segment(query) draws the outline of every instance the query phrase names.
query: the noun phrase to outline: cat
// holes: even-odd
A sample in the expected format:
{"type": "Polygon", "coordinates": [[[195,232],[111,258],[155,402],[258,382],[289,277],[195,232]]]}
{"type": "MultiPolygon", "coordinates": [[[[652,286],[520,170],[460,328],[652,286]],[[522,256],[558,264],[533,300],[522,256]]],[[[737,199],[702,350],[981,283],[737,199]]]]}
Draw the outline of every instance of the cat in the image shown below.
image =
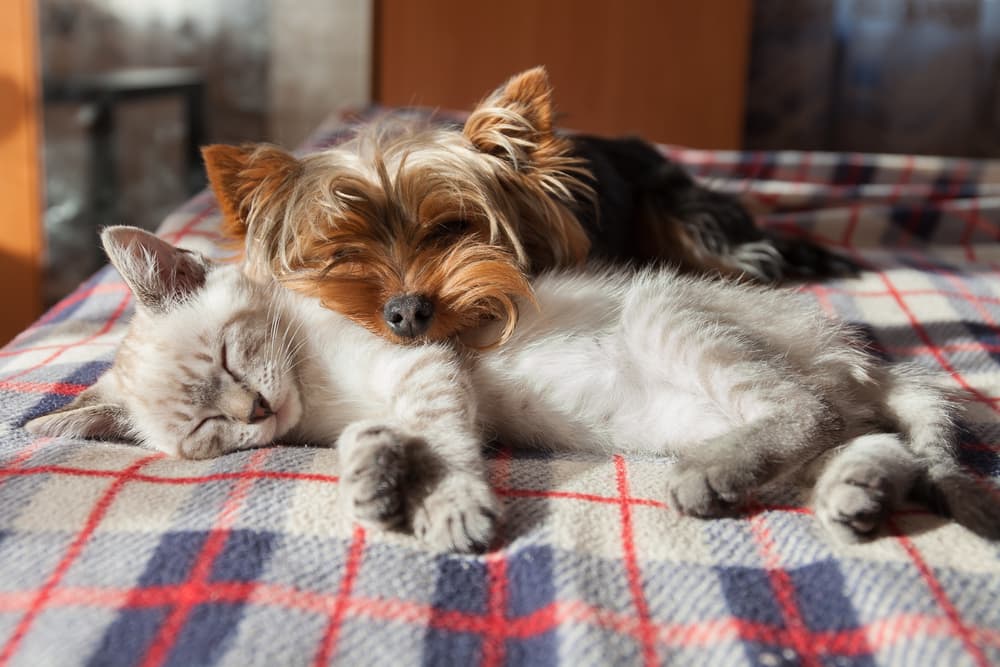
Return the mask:
{"type": "MultiPolygon", "coordinates": [[[[756,491],[787,476],[811,480],[816,517],[838,540],[855,541],[875,534],[884,516],[913,489],[929,490],[960,523],[989,538],[1000,536],[1000,521],[991,501],[961,469],[954,456],[956,401],[909,367],[883,364],[860,349],[847,327],[828,319],[792,292],[680,276],[668,269],[563,271],[541,275],[534,284],[538,308],[524,302],[514,335],[502,346],[478,351],[437,343],[407,347],[392,344],[313,300],[271,283],[254,283],[235,265],[220,265],[135,228],[111,227],[101,234],[104,248],[137,299],[136,313],[111,369],[66,407],[28,422],[27,429],[36,434],[132,440],[176,456],[199,459],[278,442],[337,445],[341,478],[341,512],[364,525],[411,532],[432,549],[476,552],[488,546],[499,518],[499,505],[487,479],[482,450],[489,437],[529,447],[598,452],[644,452],[677,457],[663,483],[672,507],[686,514],[709,518],[736,512],[756,491]]],[[[480,333],[485,343],[496,335],[486,327],[480,333]]]]}

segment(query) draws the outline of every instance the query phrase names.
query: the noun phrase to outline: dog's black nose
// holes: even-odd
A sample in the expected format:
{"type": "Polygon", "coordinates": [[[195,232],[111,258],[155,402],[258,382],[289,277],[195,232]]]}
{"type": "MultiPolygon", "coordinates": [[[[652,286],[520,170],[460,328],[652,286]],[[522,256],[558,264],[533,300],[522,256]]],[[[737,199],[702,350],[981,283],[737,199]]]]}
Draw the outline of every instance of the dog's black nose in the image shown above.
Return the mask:
{"type": "Polygon", "coordinates": [[[391,331],[399,336],[409,338],[417,337],[425,333],[429,327],[433,317],[434,303],[422,295],[402,295],[391,298],[385,305],[383,311],[383,316],[391,331]]]}

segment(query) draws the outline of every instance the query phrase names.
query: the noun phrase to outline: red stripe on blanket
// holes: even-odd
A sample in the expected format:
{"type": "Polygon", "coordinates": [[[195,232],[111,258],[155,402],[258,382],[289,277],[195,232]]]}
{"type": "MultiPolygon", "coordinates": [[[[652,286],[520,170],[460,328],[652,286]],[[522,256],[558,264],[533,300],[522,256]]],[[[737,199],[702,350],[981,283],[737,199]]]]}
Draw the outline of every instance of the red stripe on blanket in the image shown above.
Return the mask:
{"type": "Polygon", "coordinates": [[[125,311],[131,297],[129,292],[122,299],[116,308],[98,331],[88,337],[62,345],[56,351],[41,362],[10,375],[0,381],[0,384],[5,383],[34,371],[49,364],[68,350],[77,347],[82,346],[108,333],[125,311]]]}
{"type": "MultiPolygon", "coordinates": [[[[0,358],[17,356],[23,354],[61,348],[62,344],[51,344],[47,345],[42,345],[31,347],[6,350],[0,350],[0,358]]],[[[88,346],[103,346],[116,347],[120,344],[117,342],[91,342],[88,346]]]]}
{"type": "Polygon", "coordinates": [[[922,271],[935,274],[942,277],[955,288],[958,297],[964,300],[972,306],[983,320],[995,333],[1000,334],[1000,327],[989,311],[982,306],[979,298],[970,292],[965,283],[951,271],[946,270],[927,261],[921,253],[908,253],[911,259],[922,271]]]}
{"type": "Polygon", "coordinates": [[[763,514],[755,513],[750,520],[751,531],[759,547],[767,574],[776,599],[785,621],[786,637],[801,659],[803,665],[821,667],[821,663],[813,645],[809,630],[803,619],[797,603],[794,584],[782,565],[769,529],[763,514]]]}
{"type": "Polygon", "coordinates": [[[990,663],[986,658],[980,647],[973,641],[970,630],[963,622],[957,610],[945,592],[943,587],[914,544],[900,529],[897,523],[890,518],[887,522],[888,527],[895,535],[897,540],[909,557],[920,574],[927,584],[935,600],[947,618],[952,630],[952,634],[960,640],[974,662],[981,667],[987,667],[990,663]]]}
{"type": "Polygon", "coordinates": [[[974,249],[974,245],[971,241],[972,235],[976,228],[982,225],[979,218],[978,201],[974,198],[969,200],[969,210],[964,214],[958,213],[958,217],[964,217],[966,221],[960,240],[960,244],[963,248],[965,252],[966,260],[972,262],[976,262],[976,254],[974,249]]]}
{"type": "Polygon", "coordinates": [[[349,607],[353,588],[361,563],[365,545],[365,532],[360,526],[356,526],[353,533],[352,541],[348,554],[343,578],[332,608],[329,622],[316,654],[313,664],[319,667],[325,666],[336,651],[341,628],[349,607]]]}
{"type": "Polygon", "coordinates": [[[89,385],[85,385],[72,383],[54,382],[22,382],[0,381],[0,390],[6,390],[21,393],[44,394],[54,394],[64,396],[76,396],[89,387],[89,385]]]}
{"type": "MultiPolygon", "coordinates": [[[[335,483],[340,480],[337,476],[309,473],[267,470],[246,470],[237,472],[214,473],[200,476],[162,476],[146,474],[133,475],[133,481],[161,484],[187,485],[208,482],[238,479],[271,479],[295,481],[309,481],[329,483],[335,483]]],[[[88,477],[117,477],[121,471],[52,465],[24,468],[8,467],[0,468],[0,476],[18,476],[40,474],[55,474],[88,477]]]]}
{"type": "Polygon", "coordinates": [[[894,185],[887,202],[891,205],[896,203],[905,189],[909,184],[915,165],[915,161],[913,155],[906,155],[904,158],[904,163],[899,176],[894,185]]]}
{"type": "MultiPolygon", "coordinates": [[[[154,608],[180,604],[186,598],[197,603],[220,602],[267,605],[327,615],[336,599],[335,595],[302,590],[276,584],[248,582],[211,582],[193,593],[181,584],[130,590],[93,587],[71,587],[54,589],[46,607],[154,608]]],[[[955,636],[950,619],[922,614],[901,614],[856,628],[809,633],[816,654],[852,656],[880,650],[906,639],[955,636]]],[[[570,600],[554,602],[526,616],[508,620],[503,635],[511,639],[528,639],[568,623],[583,623],[635,638],[640,637],[639,622],[635,617],[570,600]]],[[[787,634],[786,628],[735,618],[722,618],[688,623],[652,623],[657,643],[679,647],[709,646],[727,640],[740,640],[781,645],[787,634]]],[[[439,611],[431,606],[409,601],[357,597],[347,600],[344,614],[431,627],[445,631],[482,634],[488,630],[487,617],[455,611],[439,611]]],[[[13,612],[29,606],[36,592],[0,592],[0,612],[13,612]]],[[[991,628],[966,628],[985,642],[1000,647],[1000,636],[991,628]]]]}
{"type": "MultiPolygon", "coordinates": [[[[222,550],[234,524],[238,510],[246,497],[254,481],[254,477],[244,476],[239,478],[227,497],[203,546],[193,566],[186,582],[181,585],[181,593],[180,599],[160,626],[141,663],[142,667],[156,667],[164,661],[177,640],[189,615],[198,603],[199,594],[206,584],[211,573],[211,569],[222,550]]],[[[246,465],[246,471],[258,470],[273,450],[257,450],[249,459],[246,465]]]]}
{"type": "Polygon", "coordinates": [[[191,234],[194,227],[201,223],[208,217],[218,212],[218,208],[213,197],[203,209],[196,214],[183,226],[178,230],[174,232],[167,232],[162,235],[163,239],[171,243],[176,244],[188,235],[191,234]]]}
{"type": "MultiPolygon", "coordinates": [[[[505,636],[507,629],[506,611],[508,598],[508,578],[506,558],[502,550],[488,555],[486,559],[488,585],[486,607],[487,625],[483,643],[481,667],[494,667],[503,664],[505,655],[505,636]]],[[[493,475],[491,482],[494,488],[507,486],[509,484],[512,455],[510,448],[503,447],[492,469],[493,475]]],[[[501,524],[499,524],[495,542],[502,543],[501,524]]]]}
{"type": "Polygon", "coordinates": [[[848,222],[845,228],[841,241],[841,245],[845,247],[849,247],[853,246],[853,238],[859,222],[861,205],[855,204],[850,207],[850,212],[848,222]]]}
{"type": "MultiPolygon", "coordinates": [[[[897,293],[901,296],[938,296],[967,299],[971,302],[1000,305],[1000,298],[987,295],[977,295],[967,291],[955,291],[944,289],[897,289],[897,293]]],[[[822,284],[822,288],[830,292],[858,298],[879,298],[890,297],[894,294],[888,290],[863,290],[822,284]]],[[[817,285],[809,285],[798,289],[812,291],[817,285]]]]}
{"type": "Polygon", "coordinates": [[[932,351],[932,355],[940,366],[944,370],[970,394],[978,401],[986,405],[995,412],[1000,413],[1000,408],[995,404],[998,399],[987,396],[971,385],[965,378],[944,356],[916,317],[884,271],[878,271],[878,275],[903,312],[907,317],[912,329],[925,345],[932,351]]]}
{"type": "Polygon", "coordinates": [[[56,316],[68,307],[77,303],[83,301],[96,294],[124,292],[128,289],[124,282],[116,282],[112,283],[101,283],[93,286],[89,289],[74,293],[63,299],[46,312],[30,330],[34,329],[52,320],[56,316]]]}
{"type": "Polygon", "coordinates": [[[655,644],[655,635],[650,620],[649,612],[643,591],[643,586],[635,548],[632,516],[626,462],[622,456],[616,455],[614,459],[617,490],[620,498],[621,536],[626,570],[629,586],[638,617],[639,627],[639,639],[641,643],[643,658],[646,665],[655,665],[659,664],[655,644]]]}
{"type": "Polygon", "coordinates": [[[6,665],[15,653],[20,643],[26,635],[35,619],[45,607],[52,592],[58,585],[62,578],[79,555],[112,503],[125,485],[142,467],[155,460],[163,458],[163,454],[154,454],[137,460],[120,472],[94,506],[83,526],[67,549],[63,557],[40,589],[36,591],[28,609],[15,628],[10,638],[0,653],[0,666],[6,665]]]}
{"type": "MultiPolygon", "coordinates": [[[[619,497],[604,496],[593,494],[559,491],[531,489],[505,488],[495,489],[499,495],[514,497],[522,497],[546,499],[570,499],[581,500],[589,502],[609,504],[619,504],[624,501],[619,497]]],[[[625,500],[630,504],[655,507],[662,509],[667,509],[666,503],[651,499],[630,497],[625,500]]]]}
{"type": "MultiPolygon", "coordinates": [[[[133,481],[169,485],[186,485],[245,478],[336,483],[340,480],[337,476],[286,471],[262,470],[247,470],[238,472],[215,473],[197,476],[163,476],[147,474],[133,475],[133,481]]],[[[500,496],[576,500],[593,503],[620,505],[624,502],[630,505],[652,507],[664,510],[669,509],[665,502],[630,495],[624,499],[619,496],[606,496],[569,492],[513,488],[496,488],[495,492],[500,496]]],[[[0,477],[40,475],[47,474],[87,477],[117,477],[121,471],[101,469],[93,469],[56,465],[24,467],[8,466],[0,469],[0,477]]],[[[769,511],[802,514],[812,514],[808,507],[772,504],[759,505],[760,511],[769,511]]],[[[899,515],[912,514],[930,514],[925,510],[907,509],[894,512],[899,515]]]]}

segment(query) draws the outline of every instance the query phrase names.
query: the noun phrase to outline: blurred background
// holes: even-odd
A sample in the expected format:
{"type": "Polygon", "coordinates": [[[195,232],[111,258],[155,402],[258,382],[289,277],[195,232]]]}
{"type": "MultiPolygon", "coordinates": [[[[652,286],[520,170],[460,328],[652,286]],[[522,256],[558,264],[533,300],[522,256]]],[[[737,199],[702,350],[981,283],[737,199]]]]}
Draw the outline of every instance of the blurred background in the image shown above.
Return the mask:
{"type": "Polygon", "coordinates": [[[512,73],[540,63],[549,68],[564,126],[606,134],[639,134],[651,140],[708,148],[783,149],[916,153],[984,157],[1000,155],[1000,0],[625,0],[509,0],[503,4],[437,0],[4,0],[0,11],[0,237],[0,283],[7,306],[0,322],[2,343],[102,264],[95,231],[105,224],[132,224],[154,230],[167,213],[205,185],[196,147],[215,142],[270,141],[294,148],[331,111],[370,103],[468,108],[512,73]]]}

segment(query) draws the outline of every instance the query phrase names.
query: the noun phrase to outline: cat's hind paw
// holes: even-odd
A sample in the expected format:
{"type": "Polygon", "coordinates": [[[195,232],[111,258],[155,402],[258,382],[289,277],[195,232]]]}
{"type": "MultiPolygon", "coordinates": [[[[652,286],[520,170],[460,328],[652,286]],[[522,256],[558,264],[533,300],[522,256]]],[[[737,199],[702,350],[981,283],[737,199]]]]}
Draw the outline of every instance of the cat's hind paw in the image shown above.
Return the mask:
{"type": "Polygon", "coordinates": [[[816,515],[828,530],[841,539],[848,542],[856,542],[872,537],[881,525],[890,508],[889,480],[877,470],[872,468],[864,469],[859,468],[854,474],[831,484],[821,492],[822,501],[817,505],[816,515]]]}
{"type": "Polygon", "coordinates": [[[446,477],[415,506],[412,521],[414,535],[434,550],[481,553],[487,549],[495,533],[499,515],[499,504],[488,483],[478,476],[466,473],[452,473],[446,477]]]}
{"type": "Polygon", "coordinates": [[[679,462],[669,475],[667,484],[670,503],[679,513],[704,518],[726,516],[730,515],[742,505],[745,499],[748,481],[742,473],[729,465],[720,465],[704,467],[692,466],[679,462]]]}
{"type": "Polygon", "coordinates": [[[917,473],[917,463],[895,434],[872,434],[857,438],[845,446],[827,463],[814,488],[813,505],[817,519],[833,537],[847,543],[854,543],[870,539],[876,535],[888,514],[901,503],[912,486],[917,473]]]}

